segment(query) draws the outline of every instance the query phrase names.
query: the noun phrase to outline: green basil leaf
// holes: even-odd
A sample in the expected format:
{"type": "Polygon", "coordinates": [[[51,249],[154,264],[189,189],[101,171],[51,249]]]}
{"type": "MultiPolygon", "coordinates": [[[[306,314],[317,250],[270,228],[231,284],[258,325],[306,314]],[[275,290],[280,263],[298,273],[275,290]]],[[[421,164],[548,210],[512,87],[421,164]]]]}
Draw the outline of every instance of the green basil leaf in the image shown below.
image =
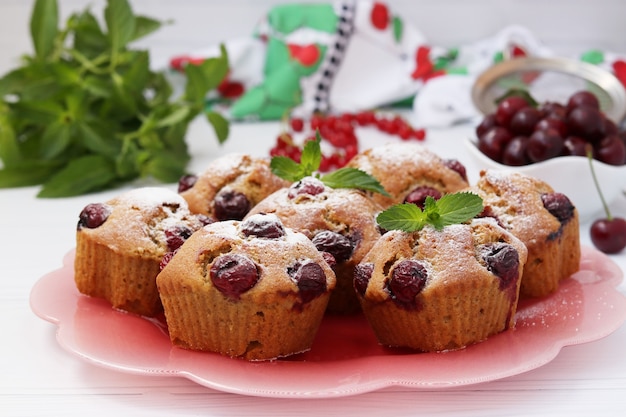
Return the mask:
{"type": "Polygon", "coordinates": [[[204,102],[207,93],[211,90],[216,88],[225,78],[229,70],[227,53],[225,47],[221,44],[221,57],[210,58],[197,65],[186,65],[185,72],[187,78],[187,82],[185,90],[185,97],[190,101],[199,103],[204,102]]]}
{"type": "Polygon", "coordinates": [[[133,41],[144,37],[156,31],[162,26],[162,22],[145,16],[135,16],[135,31],[131,39],[133,41]]]}
{"type": "Polygon", "coordinates": [[[89,75],[84,78],[83,84],[83,88],[89,93],[94,96],[98,98],[102,98],[106,99],[111,97],[112,83],[108,80],[97,76],[89,75]]]}
{"type": "Polygon", "coordinates": [[[115,53],[126,47],[127,44],[132,40],[135,33],[135,18],[130,5],[127,0],[108,0],[104,13],[108,31],[108,38],[113,52],[115,53]]]}
{"type": "Polygon", "coordinates": [[[141,148],[145,150],[149,150],[153,152],[163,150],[164,146],[158,134],[154,131],[145,132],[139,136],[138,141],[141,148]]]}
{"type": "Polygon", "coordinates": [[[36,0],[31,17],[30,24],[30,31],[36,56],[41,60],[48,58],[53,50],[58,31],[58,5],[56,0],[36,0]]]}
{"type": "Polygon", "coordinates": [[[19,92],[27,81],[26,68],[22,67],[4,74],[2,78],[0,78],[0,98],[10,94],[19,92]]]}
{"type": "Polygon", "coordinates": [[[79,68],[70,64],[66,62],[56,62],[47,65],[54,78],[55,82],[62,86],[79,86],[82,84],[82,80],[81,76],[79,72],[79,68]]]}
{"type": "Polygon", "coordinates": [[[0,160],[2,160],[5,167],[10,167],[17,163],[22,159],[15,131],[6,112],[6,106],[0,102],[0,160]]]}
{"type": "Polygon", "coordinates": [[[186,83],[185,90],[185,98],[192,102],[200,102],[204,101],[208,87],[204,78],[204,74],[199,65],[187,65],[185,68],[186,83]]]}
{"type": "Polygon", "coordinates": [[[68,148],[71,142],[71,126],[61,121],[57,120],[46,127],[43,132],[40,143],[40,154],[43,159],[53,159],[59,155],[68,148]]]}
{"type": "Polygon", "coordinates": [[[22,121],[36,124],[46,126],[53,123],[61,117],[65,110],[60,104],[54,101],[26,101],[22,100],[14,104],[14,109],[22,121]]]}
{"type": "Polygon", "coordinates": [[[38,197],[53,198],[75,196],[98,190],[112,183],[116,178],[115,170],[112,161],[105,157],[100,155],[88,155],[72,160],[68,165],[46,181],[38,194],[38,197]]]}
{"type": "Polygon", "coordinates": [[[183,107],[174,108],[172,112],[163,117],[156,122],[155,127],[158,128],[170,126],[175,124],[180,123],[187,119],[191,113],[191,110],[189,106],[181,106],[183,107]]]}
{"type": "Polygon", "coordinates": [[[206,60],[200,65],[207,81],[206,89],[205,93],[218,87],[228,74],[229,70],[229,60],[227,51],[224,45],[220,44],[220,56],[206,60]]]}
{"type": "Polygon", "coordinates": [[[68,22],[68,27],[74,30],[76,34],[73,39],[73,47],[84,56],[89,59],[93,59],[101,55],[103,51],[107,50],[108,46],[107,36],[103,32],[98,21],[94,15],[88,11],[72,15],[68,22]]]}
{"type": "Polygon", "coordinates": [[[116,173],[117,171],[119,177],[125,179],[137,177],[140,173],[139,167],[141,162],[140,159],[140,150],[134,141],[127,139],[123,139],[122,148],[115,161],[116,173]]]}
{"type": "Polygon", "coordinates": [[[149,54],[147,51],[134,51],[132,52],[128,52],[130,59],[130,65],[121,72],[125,90],[143,102],[143,92],[150,79],[149,54]]]}
{"type": "Polygon", "coordinates": [[[179,156],[165,152],[159,152],[154,154],[142,167],[142,172],[144,176],[151,176],[162,182],[170,183],[177,182],[184,173],[188,162],[188,158],[179,156]]]}
{"type": "Polygon", "coordinates": [[[86,94],[84,89],[76,87],[68,90],[64,98],[67,113],[65,117],[67,123],[75,123],[78,121],[83,120],[87,111],[87,99],[86,94]]]}
{"type": "Polygon", "coordinates": [[[187,143],[185,141],[185,137],[188,127],[188,123],[179,123],[159,129],[160,136],[163,142],[170,151],[179,155],[187,155],[188,153],[187,143]]]}
{"type": "Polygon", "coordinates": [[[219,143],[222,144],[224,143],[229,135],[229,123],[220,113],[210,111],[205,114],[210,124],[212,125],[219,143]]]}
{"type": "Polygon", "coordinates": [[[53,175],[61,166],[57,163],[53,163],[53,162],[45,164],[41,163],[30,163],[27,161],[23,161],[19,167],[7,167],[0,169],[0,188],[7,188],[31,186],[40,184],[53,175]]]}
{"type": "Polygon", "coordinates": [[[138,112],[137,104],[132,95],[127,89],[123,80],[120,74],[115,72],[111,74],[111,78],[113,87],[113,94],[107,105],[107,110],[111,112],[111,115],[120,119],[131,119],[135,118],[138,112]]]}
{"type": "Polygon", "coordinates": [[[155,95],[147,101],[153,106],[157,106],[162,103],[167,103],[169,100],[173,92],[172,86],[171,86],[164,73],[160,72],[151,74],[147,88],[148,87],[155,95]]]}
{"type": "Polygon", "coordinates": [[[98,126],[95,122],[90,123],[84,122],[77,125],[82,142],[82,143],[86,148],[93,152],[107,157],[113,159],[119,155],[121,151],[121,142],[117,140],[114,136],[107,136],[107,127],[98,126]]]}
{"type": "Polygon", "coordinates": [[[10,94],[17,94],[21,100],[46,100],[56,95],[61,88],[58,84],[50,64],[33,63],[10,72],[4,76],[0,82],[0,97],[10,94]]]}

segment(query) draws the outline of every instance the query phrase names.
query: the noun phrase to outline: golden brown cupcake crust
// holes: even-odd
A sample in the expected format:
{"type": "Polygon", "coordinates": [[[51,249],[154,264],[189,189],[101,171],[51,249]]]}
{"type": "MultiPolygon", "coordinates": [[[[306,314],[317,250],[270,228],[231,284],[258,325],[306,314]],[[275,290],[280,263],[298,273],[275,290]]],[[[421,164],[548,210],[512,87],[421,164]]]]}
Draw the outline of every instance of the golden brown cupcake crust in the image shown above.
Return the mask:
{"type": "Polygon", "coordinates": [[[288,181],[281,179],[272,173],[267,158],[256,158],[249,155],[233,153],[213,160],[203,173],[199,175],[194,185],[187,190],[181,192],[181,196],[186,200],[192,212],[214,217],[213,201],[218,193],[223,190],[233,190],[243,194],[248,198],[251,208],[274,191],[290,185],[288,181]]]}
{"type": "Polygon", "coordinates": [[[527,246],[529,254],[521,286],[521,296],[526,297],[542,297],[554,292],[558,289],[560,281],[578,271],[580,262],[579,215],[574,207],[573,216],[564,225],[544,207],[542,196],[556,191],[544,181],[521,173],[485,170],[480,173],[479,181],[469,189],[482,197],[487,215],[493,216],[508,230],[520,239],[527,246]]]}
{"type": "Polygon", "coordinates": [[[468,186],[468,182],[459,173],[445,165],[444,160],[440,157],[420,144],[395,143],[385,145],[368,149],[358,154],[349,162],[348,166],[363,170],[376,178],[390,195],[390,197],[379,194],[372,194],[372,199],[384,207],[403,202],[407,195],[418,186],[429,186],[445,194],[462,190],[468,186]]]}
{"type": "Polygon", "coordinates": [[[364,294],[360,298],[365,314],[380,342],[385,345],[410,348],[422,351],[439,351],[462,348],[470,344],[479,342],[514,325],[514,316],[516,311],[521,273],[527,254],[525,246],[519,240],[499,226],[491,219],[475,219],[469,224],[448,226],[439,232],[428,226],[418,232],[408,233],[397,231],[391,231],[385,234],[363,260],[362,264],[373,264],[373,272],[364,294]],[[418,260],[428,270],[428,278],[423,289],[416,297],[416,309],[406,308],[395,303],[388,288],[391,273],[397,264],[408,259],[418,260]],[[490,271],[481,256],[481,247],[504,242],[514,247],[518,254],[520,266],[517,279],[507,288],[501,288],[501,280],[490,271]]]}

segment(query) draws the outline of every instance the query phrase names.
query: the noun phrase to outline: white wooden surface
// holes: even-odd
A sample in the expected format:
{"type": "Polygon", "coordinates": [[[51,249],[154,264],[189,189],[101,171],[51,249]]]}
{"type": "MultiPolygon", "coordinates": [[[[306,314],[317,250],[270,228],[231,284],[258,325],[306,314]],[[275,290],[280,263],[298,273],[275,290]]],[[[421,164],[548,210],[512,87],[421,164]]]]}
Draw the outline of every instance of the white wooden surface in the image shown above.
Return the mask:
{"type": "MultiPolygon", "coordinates": [[[[56,343],[54,326],[36,317],[29,308],[28,298],[31,287],[44,274],[60,266],[62,256],[74,246],[74,231],[77,215],[86,203],[108,199],[119,190],[88,196],[54,200],[38,200],[35,187],[0,191],[0,328],[3,336],[0,345],[0,416],[161,416],[184,415],[222,416],[413,416],[417,415],[468,416],[622,416],[626,410],[626,326],[600,341],[564,348],[554,361],[536,370],[503,380],[461,388],[437,391],[417,391],[409,389],[389,389],[356,396],[321,401],[259,398],[233,395],[207,389],[185,379],[128,375],[100,368],[67,353],[56,343]]],[[[483,0],[471,2],[458,0],[422,1],[401,0],[391,2],[399,12],[411,18],[435,44],[455,45],[487,36],[507,24],[516,23],[527,25],[549,44],[571,51],[600,47],[626,53],[626,1],[483,0]]],[[[246,0],[215,1],[191,0],[136,0],[132,2],[137,12],[164,19],[173,18],[175,22],[144,42],[163,63],[173,54],[197,49],[221,40],[246,35],[259,16],[274,2],[246,0]]],[[[189,140],[194,157],[191,170],[200,170],[214,156],[245,148],[264,155],[278,131],[276,123],[234,124],[229,142],[219,149],[206,123],[199,121],[191,129],[189,140]]],[[[14,66],[19,54],[30,49],[27,26],[31,2],[20,0],[0,0],[0,73],[14,66]]],[[[457,142],[471,134],[471,126],[461,126],[456,128],[429,132],[427,144],[444,156],[456,157],[467,164],[474,179],[477,172],[457,142]]],[[[86,0],[61,0],[63,15],[88,4],[86,0]]],[[[374,133],[365,131],[363,138],[372,144],[385,139],[374,133]]],[[[616,213],[626,214],[626,197],[613,206],[616,213]]],[[[612,257],[626,271],[626,253],[612,257]]],[[[588,244],[588,223],[581,227],[583,243],[588,244]]],[[[100,10],[103,1],[93,0],[93,10],[100,10]]],[[[618,289],[626,295],[626,286],[623,282],[618,289]]]]}

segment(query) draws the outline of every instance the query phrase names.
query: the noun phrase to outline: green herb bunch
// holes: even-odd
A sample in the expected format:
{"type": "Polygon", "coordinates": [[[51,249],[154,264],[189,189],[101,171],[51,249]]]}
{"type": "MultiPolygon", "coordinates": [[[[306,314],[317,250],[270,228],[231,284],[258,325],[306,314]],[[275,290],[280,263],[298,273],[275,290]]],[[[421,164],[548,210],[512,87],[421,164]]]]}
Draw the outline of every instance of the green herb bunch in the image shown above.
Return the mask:
{"type": "Polygon", "coordinates": [[[87,9],[68,17],[65,28],[59,28],[59,14],[57,0],[35,0],[30,23],[34,54],[24,56],[21,66],[4,75],[0,80],[0,188],[43,184],[38,196],[45,197],[71,196],[108,188],[141,177],[152,177],[164,182],[174,182],[183,175],[190,158],[185,140],[188,125],[198,114],[205,114],[221,144],[229,134],[229,123],[217,113],[204,111],[206,93],[217,87],[228,73],[228,59],[225,49],[221,47],[221,56],[209,59],[200,65],[188,65],[185,69],[187,83],[182,94],[174,100],[173,89],[164,73],[151,70],[149,51],[130,49],[129,44],[159,29],[163,22],[134,14],[127,0],[108,0],[104,12],[104,25],[87,9]]]}

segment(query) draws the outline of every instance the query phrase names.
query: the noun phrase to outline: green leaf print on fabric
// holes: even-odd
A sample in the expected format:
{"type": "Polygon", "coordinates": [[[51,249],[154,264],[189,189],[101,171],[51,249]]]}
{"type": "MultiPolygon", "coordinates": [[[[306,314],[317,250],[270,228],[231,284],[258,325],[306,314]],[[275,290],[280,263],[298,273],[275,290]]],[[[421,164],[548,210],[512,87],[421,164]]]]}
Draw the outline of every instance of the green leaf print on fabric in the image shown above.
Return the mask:
{"type": "Polygon", "coordinates": [[[399,43],[402,41],[403,29],[404,28],[403,24],[403,20],[396,16],[394,16],[393,19],[393,29],[394,37],[395,41],[399,43]]]}
{"type": "Polygon", "coordinates": [[[334,33],[337,27],[338,17],[335,13],[332,4],[292,4],[277,6],[272,9],[268,15],[268,20],[273,29],[284,34],[288,34],[300,28],[308,28],[329,33],[334,33]]]}
{"type": "Polygon", "coordinates": [[[279,119],[290,109],[302,103],[302,94],[300,79],[315,73],[318,69],[328,47],[317,45],[306,46],[317,48],[319,57],[313,65],[303,65],[297,60],[292,59],[288,46],[281,42],[276,41],[272,43],[275,53],[282,56],[286,55],[290,58],[279,68],[268,74],[263,83],[251,89],[242,97],[234,103],[230,111],[231,117],[240,119],[254,117],[263,120],[279,119]]]}

